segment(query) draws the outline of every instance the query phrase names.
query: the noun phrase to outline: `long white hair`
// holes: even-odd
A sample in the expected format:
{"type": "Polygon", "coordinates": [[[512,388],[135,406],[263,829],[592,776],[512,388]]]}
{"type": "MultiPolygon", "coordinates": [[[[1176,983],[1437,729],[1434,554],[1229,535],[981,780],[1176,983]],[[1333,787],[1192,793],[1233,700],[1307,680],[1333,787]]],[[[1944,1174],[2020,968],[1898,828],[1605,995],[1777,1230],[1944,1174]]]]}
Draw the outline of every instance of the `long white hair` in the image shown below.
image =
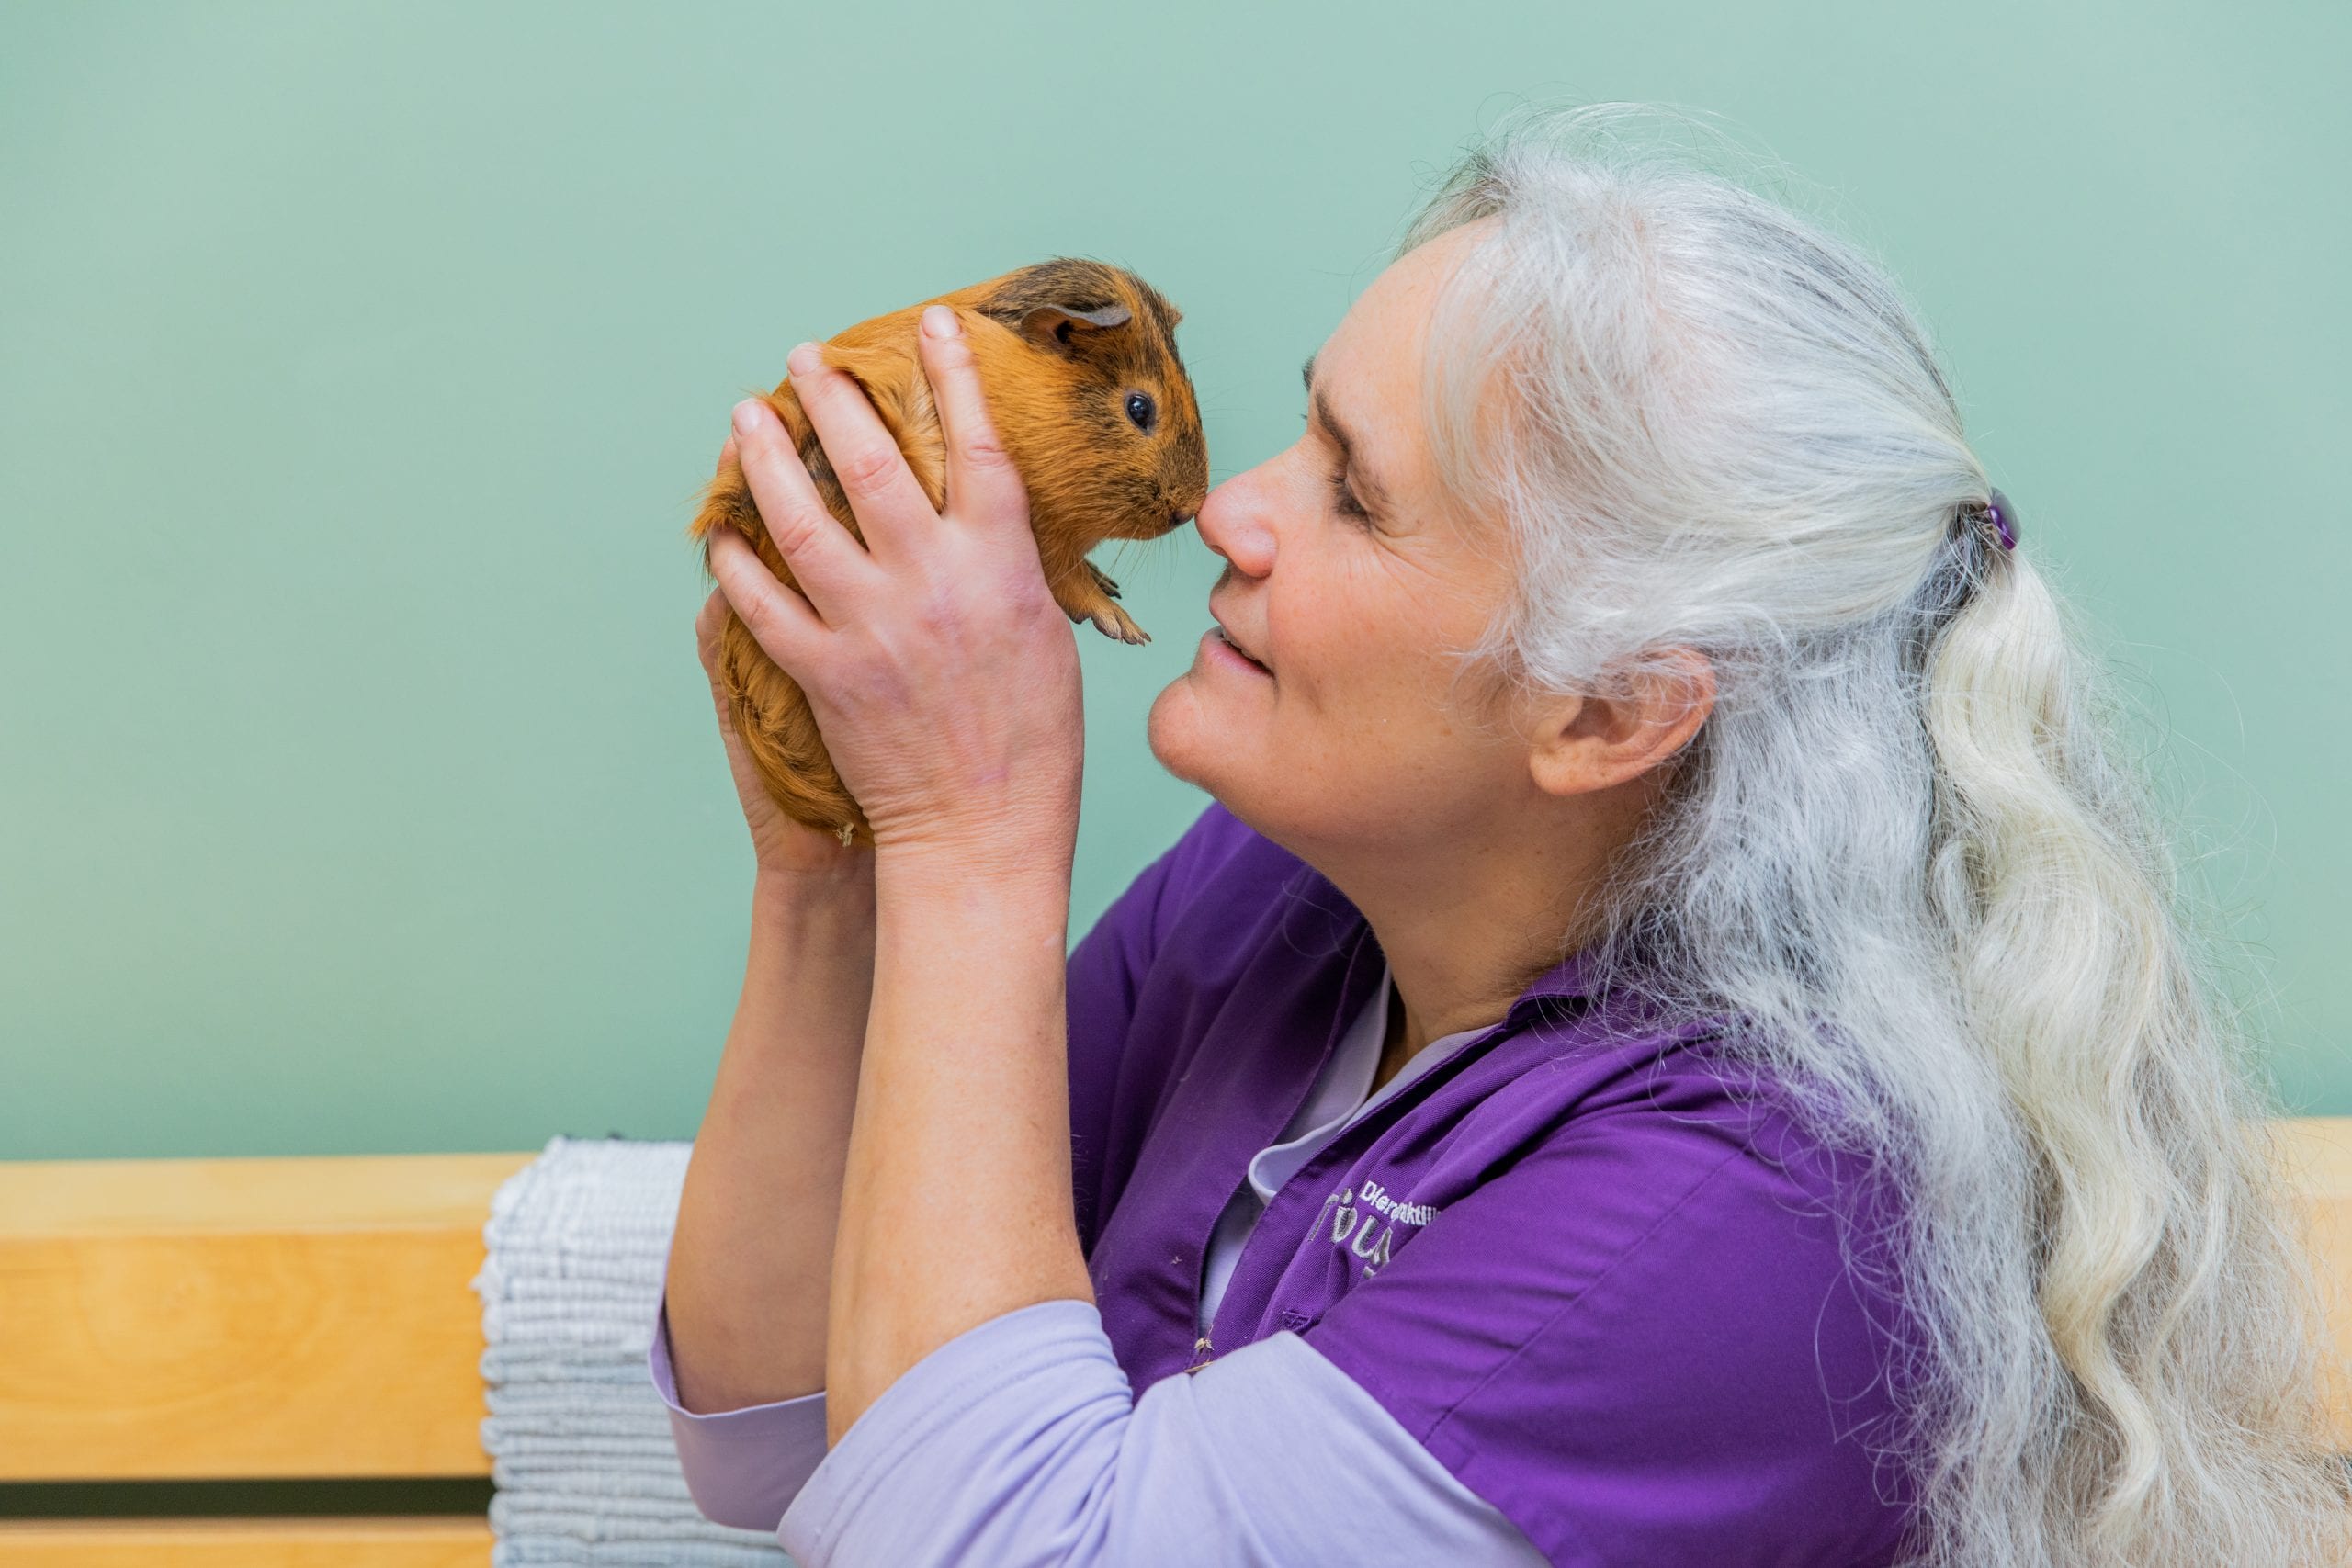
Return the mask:
{"type": "Polygon", "coordinates": [[[1676,1008],[1736,1015],[1825,1138],[1879,1156],[1903,1194],[1893,1264],[1921,1333],[1908,1377],[1907,1458],[1921,1498],[1917,1563],[1975,1568],[2332,1563],[2343,1561],[2347,1478],[2320,1440],[2314,1287],[2270,1162],[2268,1083],[2219,986],[2219,944],[2178,876],[2159,794],[2120,741],[2130,717],[2075,615],[2036,570],[2030,499],[2014,553],[1966,519],[1991,491],[1934,350],[1887,275],[1853,243],[1643,129],[1711,130],[1679,111],[1606,104],[1516,113],[1464,154],[1409,224],[1401,250],[1488,217],[1433,307],[1424,412],[1442,482],[1467,514],[1506,519],[1518,587],[1464,664],[1553,693],[1612,691],[1679,647],[1713,661],[1718,698],[1608,890],[1603,958],[1676,1008]]]}

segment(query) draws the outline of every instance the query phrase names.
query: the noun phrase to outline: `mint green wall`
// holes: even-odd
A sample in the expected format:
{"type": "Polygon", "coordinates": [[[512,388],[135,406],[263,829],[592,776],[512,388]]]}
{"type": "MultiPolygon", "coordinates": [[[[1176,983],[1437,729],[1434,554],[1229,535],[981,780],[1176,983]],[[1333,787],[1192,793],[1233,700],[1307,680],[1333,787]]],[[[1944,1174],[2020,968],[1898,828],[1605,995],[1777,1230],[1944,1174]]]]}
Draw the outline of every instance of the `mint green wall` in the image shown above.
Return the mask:
{"type": "MultiPolygon", "coordinates": [[[[1181,304],[1219,478],[1262,459],[1298,428],[1297,367],[1369,278],[1422,179],[1513,96],[1659,98],[1718,110],[1828,190],[1897,272],[1948,348],[1981,451],[2023,513],[2030,547],[2109,628],[2173,731],[2169,752],[2206,873],[2269,965],[2256,980],[2289,1104],[2352,1113],[2348,901],[2341,593],[2352,559],[2339,462],[2352,414],[2347,8],[2340,5],[1609,6],[812,7],[772,3],[694,7],[9,6],[0,19],[0,1156],[528,1148],[553,1134],[686,1136],[697,1122],[740,976],[750,870],[689,629],[706,586],[681,532],[738,394],[773,382],[796,340],[1056,252],[1095,254],[1141,269],[1181,304]]],[[[1216,563],[1190,532],[1107,560],[1156,642],[1138,651],[1084,637],[1091,764],[1073,916],[1081,928],[1204,802],[1155,768],[1141,736],[1148,696],[1188,661],[1216,563]]]]}

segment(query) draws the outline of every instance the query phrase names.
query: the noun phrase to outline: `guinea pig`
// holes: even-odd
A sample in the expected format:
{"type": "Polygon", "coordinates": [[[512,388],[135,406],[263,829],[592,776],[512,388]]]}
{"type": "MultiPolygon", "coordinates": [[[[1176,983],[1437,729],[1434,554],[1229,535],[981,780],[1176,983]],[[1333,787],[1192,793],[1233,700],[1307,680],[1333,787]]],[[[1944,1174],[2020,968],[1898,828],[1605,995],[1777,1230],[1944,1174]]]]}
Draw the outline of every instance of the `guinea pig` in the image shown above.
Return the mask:
{"type": "MultiPolygon", "coordinates": [[[[1103,539],[1154,539],[1193,517],[1207,495],[1206,448],[1193,390],[1173,340],[1181,312],[1134,273],[1088,259],[1055,258],[855,324],[821,344],[824,362],[848,372],[865,392],[935,510],[944,506],[944,442],[916,343],[922,310],[935,302],[954,309],[973,352],[990,421],[1024,485],[1046,582],[1065,613],[1129,644],[1149,637],[1116,604],[1118,586],[1085,558],[1103,539]]],[[[794,820],[836,833],[843,844],[874,842],[870,824],[833,768],[805,695],[730,612],[718,637],[718,658],[736,728],[777,807],[794,820]]],[[[737,529],[783,583],[796,581],[763,527],[739,463],[730,457],[711,484],[687,535],[705,545],[718,527],[737,529]]],[[[782,421],[828,510],[855,536],[859,525],[789,379],[765,399],[782,421]]]]}

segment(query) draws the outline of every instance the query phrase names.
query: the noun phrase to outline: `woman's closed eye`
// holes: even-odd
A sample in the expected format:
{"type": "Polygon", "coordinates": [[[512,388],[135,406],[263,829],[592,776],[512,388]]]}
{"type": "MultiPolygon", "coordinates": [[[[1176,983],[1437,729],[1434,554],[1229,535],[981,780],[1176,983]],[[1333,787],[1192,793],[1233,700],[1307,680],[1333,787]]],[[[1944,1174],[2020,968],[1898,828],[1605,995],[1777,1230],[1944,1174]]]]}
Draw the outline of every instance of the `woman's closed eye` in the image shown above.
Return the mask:
{"type": "Polygon", "coordinates": [[[1335,508],[1342,514],[1367,524],[1370,520],[1370,513],[1355,497],[1348,483],[1346,471],[1343,466],[1329,476],[1335,508]]]}
{"type": "MultiPolygon", "coordinates": [[[[1341,443],[1339,465],[1329,477],[1335,510],[1369,528],[1372,515],[1358,499],[1348,481],[1349,452],[1341,443]]],[[[1301,415],[1312,432],[1316,423],[1316,410],[1312,406],[1301,415]]]]}

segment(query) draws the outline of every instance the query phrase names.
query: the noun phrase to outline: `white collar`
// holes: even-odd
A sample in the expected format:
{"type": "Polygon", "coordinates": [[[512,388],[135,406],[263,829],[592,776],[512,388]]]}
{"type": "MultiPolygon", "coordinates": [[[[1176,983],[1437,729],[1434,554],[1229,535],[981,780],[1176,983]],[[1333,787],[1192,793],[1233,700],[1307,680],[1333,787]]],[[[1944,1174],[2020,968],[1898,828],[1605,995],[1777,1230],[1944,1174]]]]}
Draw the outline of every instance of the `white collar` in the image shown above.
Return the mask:
{"type": "Polygon", "coordinates": [[[1278,1142],[1266,1146],[1250,1161],[1247,1178],[1262,1204],[1331,1138],[1495,1026],[1491,1023],[1440,1037],[1415,1054],[1376,1094],[1369,1092],[1382,1053],[1394,984],[1392,971],[1385,961],[1381,983],[1342,1037],[1302,1107],[1278,1142]]]}

